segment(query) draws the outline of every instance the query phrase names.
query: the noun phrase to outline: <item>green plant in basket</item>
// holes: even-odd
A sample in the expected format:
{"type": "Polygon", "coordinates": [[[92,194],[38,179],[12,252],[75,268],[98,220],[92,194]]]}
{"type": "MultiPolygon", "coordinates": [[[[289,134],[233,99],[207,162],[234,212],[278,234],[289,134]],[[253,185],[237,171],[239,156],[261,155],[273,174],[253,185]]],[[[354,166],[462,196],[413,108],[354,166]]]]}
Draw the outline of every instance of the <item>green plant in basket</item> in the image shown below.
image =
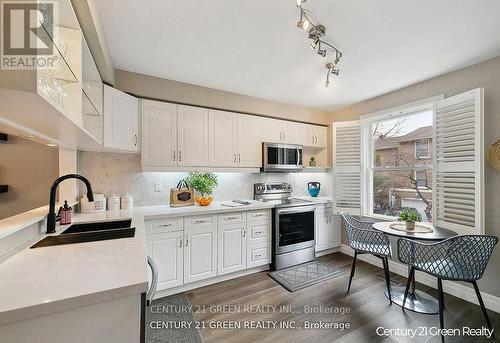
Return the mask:
{"type": "Polygon", "coordinates": [[[406,226],[408,230],[413,230],[415,227],[415,222],[423,220],[422,219],[420,213],[414,210],[410,209],[405,209],[398,214],[398,220],[406,222],[406,226]]]}
{"type": "Polygon", "coordinates": [[[205,173],[195,171],[197,172],[189,172],[188,176],[185,180],[189,186],[196,191],[201,194],[201,197],[195,197],[195,201],[200,205],[205,206],[210,204],[212,200],[211,194],[213,193],[214,188],[218,185],[218,181],[217,177],[214,173],[206,172],[205,173]]]}

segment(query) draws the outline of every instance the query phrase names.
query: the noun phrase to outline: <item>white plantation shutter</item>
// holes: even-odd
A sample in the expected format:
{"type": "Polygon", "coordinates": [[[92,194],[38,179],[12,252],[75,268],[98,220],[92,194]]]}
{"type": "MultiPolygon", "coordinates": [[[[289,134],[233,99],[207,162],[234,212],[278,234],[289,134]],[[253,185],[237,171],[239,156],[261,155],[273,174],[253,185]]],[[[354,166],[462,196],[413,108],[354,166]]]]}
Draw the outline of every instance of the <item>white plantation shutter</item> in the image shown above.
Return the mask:
{"type": "Polygon", "coordinates": [[[350,121],[348,122],[338,122],[333,124],[333,180],[334,210],[338,213],[344,211],[357,215],[361,215],[361,130],[359,121],[350,121]]]}
{"type": "Polygon", "coordinates": [[[434,221],[437,226],[447,228],[462,234],[479,234],[484,233],[483,160],[483,89],[476,89],[439,101],[436,106],[436,112],[434,118],[435,164],[433,172],[434,191],[433,195],[434,221]]]}

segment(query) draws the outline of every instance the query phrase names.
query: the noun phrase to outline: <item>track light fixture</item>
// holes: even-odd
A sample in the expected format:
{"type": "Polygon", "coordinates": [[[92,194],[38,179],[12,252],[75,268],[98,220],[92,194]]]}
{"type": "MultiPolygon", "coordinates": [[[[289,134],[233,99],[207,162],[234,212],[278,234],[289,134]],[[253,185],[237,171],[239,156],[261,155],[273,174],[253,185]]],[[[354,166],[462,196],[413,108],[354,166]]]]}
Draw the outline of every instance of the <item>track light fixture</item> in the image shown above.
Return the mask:
{"type": "Polygon", "coordinates": [[[297,27],[304,30],[308,30],[308,38],[311,40],[310,45],[312,49],[317,50],[317,54],[323,57],[326,57],[330,54],[334,54],[335,58],[332,62],[327,63],[326,67],[328,71],[325,86],[328,87],[330,83],[330,75],[332,74],[337,76],[339,73],[337,66],[343,54],[336,47],[324,40],[324,37],[326,33],[326,28],[320,24],[316,24],[312,19],[313,15],[311,11],[302,6],[309,0],[296,0],[297,6],[300,12],[299,20],[297,23],[297,27]]]}

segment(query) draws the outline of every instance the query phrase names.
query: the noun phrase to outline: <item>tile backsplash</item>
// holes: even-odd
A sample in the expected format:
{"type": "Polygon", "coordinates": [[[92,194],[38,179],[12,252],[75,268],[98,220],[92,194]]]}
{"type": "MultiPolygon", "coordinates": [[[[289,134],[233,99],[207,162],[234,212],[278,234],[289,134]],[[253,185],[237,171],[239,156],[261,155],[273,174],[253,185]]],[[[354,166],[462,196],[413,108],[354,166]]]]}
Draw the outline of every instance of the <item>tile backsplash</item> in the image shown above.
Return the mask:
{"type": "MultiPolygon", "coordinates": [[[[87,152],[79,152],[78,163],[79,173],[88,178],[92,184],[94,192],[109,195],[115,194],[120,195],[129,194],[134,197],[134,206],[165,205],[169,203],[170,189],[176,186],[179,180],[185,177],[187,173],[175,172],[142,172],[140,154],[87,152]],[[155,191],[155,181],[161,184],[160,191],[155,191]]],[[[253,184],[259,182],[288,182],[292,184],[295,196],[307,195],[307,182],[312,181],[320,182],[322,186],[320,196],[332,196],[331,173],[299,173],[281,174],[275,173],[271,174],[245,173],[217,173],[219,184],[213,195],[216,201],[225,201],[240,198],[253,199],[253,184]]],[[[80,194],[85,193],[81,187],[80,194]]]]}

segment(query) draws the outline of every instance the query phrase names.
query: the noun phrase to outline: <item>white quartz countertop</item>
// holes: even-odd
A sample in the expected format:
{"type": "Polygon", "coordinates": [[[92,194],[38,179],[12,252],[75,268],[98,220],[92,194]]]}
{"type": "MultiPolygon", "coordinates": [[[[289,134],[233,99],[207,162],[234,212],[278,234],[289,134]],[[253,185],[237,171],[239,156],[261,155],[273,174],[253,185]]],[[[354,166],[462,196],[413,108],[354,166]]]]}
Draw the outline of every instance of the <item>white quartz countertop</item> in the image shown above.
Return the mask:
{"type": "MultiPolygon", "coordinates": [[[[142,219],[138,216],[133,216],[132,226],[136,226],[135,237],[84,243],[44,247],[32,249],[27,247],[0,264],[0,325],[25,319],[87,305],[129,295],[138,294],[147,291],[148,281],[145,236],[142,219]]],[[[88,214],[75,215],[74,222],[95,221],[105,221],[132,218],[132,212],[121,211],[116,213],[88,214]]],[[[61,226],[55,235],[59,234],[68,226],[61,226]]]]}
{"type": "MultiPolygon", "coordinates": [[[[122,211],[88,214],[77,214],[73,222],[105,221],[132,218],[132,226],[136,228],[134,237],[110,240],[35,248],[26,247],[0,264],[0,325],[25,319],[100,302],[124,296],[146,292],[148,287],[148,273],[144,219],[158,217],[200,215],[204,214],[256,210],[273,208],[274,204],[252,201],[252,204],[235,207],[226,207],[223,202],[215,202],[208,206],[196,206],[173,208],[169,206],[152,206],[138,207],[131,211],[122,211]]],[[[40,209],[35,213],[23,216],[21,220],[5,226],[4,231],[13,230],[29,223],[44,220],[45,209],[40,209]]],[[[57,229],[56,236],[68,226],[64,226],[57,229]]],[[[40,235],[39,241],[47,235],[40,235]]]]}
{"type": "Polygon", "coordinates": [[[196,215],[200,215],[214,213],[219,213],[239,211],[249,211],[263,209],[269,209],[274,207],[274,204],[252,200],[246,200],[252,203],[251,204],[234,207],[224,206],[224,204],[232,203],[230,201],[214,202],[208,206],[199,206],[197,205],[193,206],[177,207],[175,208],[168,205],[154,206],[146,206],[134,208],[134,213],[139,214],[145,218],[151,218],[159,216],[164,217],[172,217],[196,215]]]}

